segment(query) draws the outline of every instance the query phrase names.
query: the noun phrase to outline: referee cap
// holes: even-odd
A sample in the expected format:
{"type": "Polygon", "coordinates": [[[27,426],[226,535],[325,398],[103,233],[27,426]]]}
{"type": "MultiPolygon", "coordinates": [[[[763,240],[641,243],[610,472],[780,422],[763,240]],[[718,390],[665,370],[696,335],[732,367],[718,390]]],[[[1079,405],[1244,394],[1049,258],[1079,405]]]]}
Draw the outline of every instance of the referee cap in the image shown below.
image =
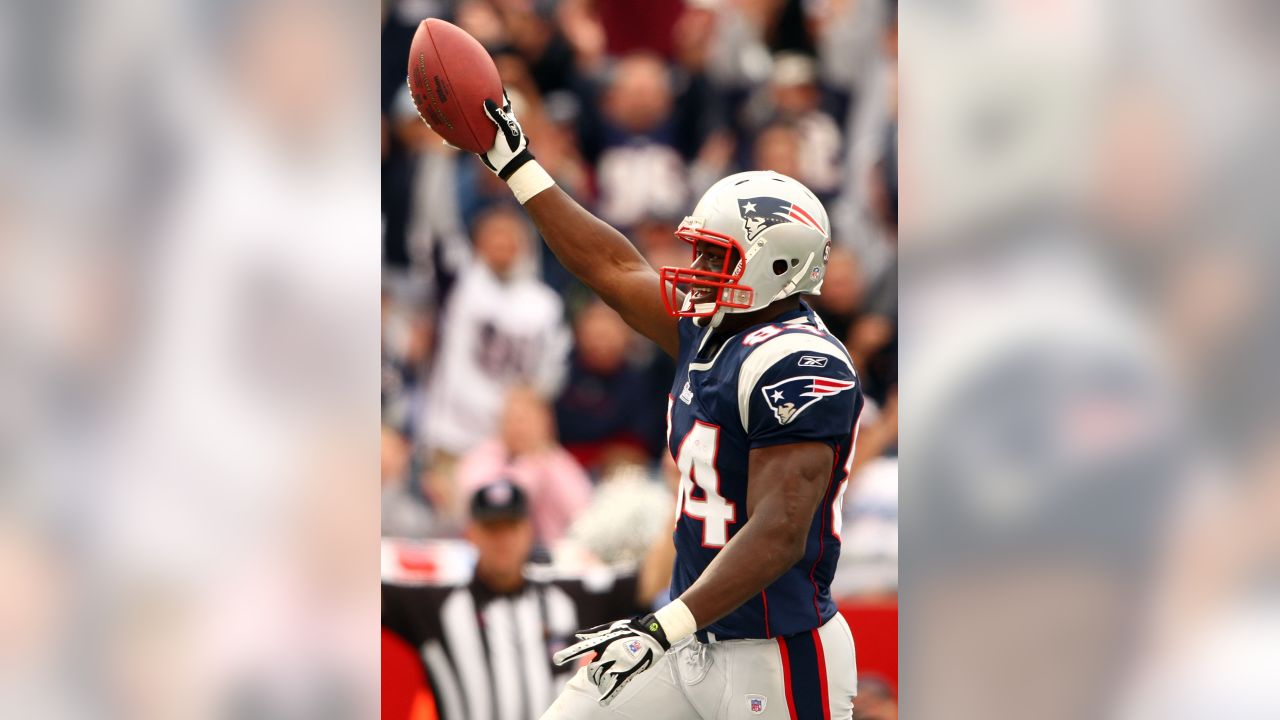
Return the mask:
{"type": "Polygon", "coordinates": [[[480,521],[503,519],[522,519],[528,516],[528,503],[527,494],[517,485],[508,478],[502,477],[479,488],[472,497],[470,505],[470,514],[473,520],[480,521]]]}

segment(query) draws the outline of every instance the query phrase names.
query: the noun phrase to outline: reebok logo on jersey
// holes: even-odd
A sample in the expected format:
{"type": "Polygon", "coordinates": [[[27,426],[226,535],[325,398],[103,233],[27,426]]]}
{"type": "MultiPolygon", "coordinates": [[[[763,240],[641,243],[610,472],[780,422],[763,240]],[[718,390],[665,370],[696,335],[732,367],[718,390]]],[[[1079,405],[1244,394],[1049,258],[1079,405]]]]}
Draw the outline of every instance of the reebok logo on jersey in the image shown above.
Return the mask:
{"type": "Polygon", "coordinates": [[[778,422],[784,425],[793,421],[799,414],[822,398],[833,396],[857,386],[855,380],[845,381],[815,376],[804,376],[785,380],[762,388],[767,404],[773,411],[778,422]]]}
{"type": "Polygon", "coordinates": [[[828,358],[820,356],[801,356],[798,362],[798,366],[803,367],[825,367],[827,364],[828,358]]]}

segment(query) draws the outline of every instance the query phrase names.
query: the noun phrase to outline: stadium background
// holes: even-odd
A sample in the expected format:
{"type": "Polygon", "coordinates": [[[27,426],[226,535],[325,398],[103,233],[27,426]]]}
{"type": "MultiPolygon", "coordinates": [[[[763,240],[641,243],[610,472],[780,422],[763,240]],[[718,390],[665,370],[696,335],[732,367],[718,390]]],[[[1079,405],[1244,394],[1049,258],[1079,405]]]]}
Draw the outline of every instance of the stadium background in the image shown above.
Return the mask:
{"type": "MultiPolygon", "coordinates": [[[[688,249],[670,234],[701,193],[721,176],[746,169],[773,169],[798,178],[822,198],[832,218],[834,247],[824,292],[812,305],[849,348],[867,392],[853,480],[844,504],[845,543],[834,589],[857,639],[860,671],[895,688],[897,679],[897,57],[896,3],[885,0],[662,0],[640,3],[609,0],[405,0],[383,3],[382,56],[383,361],[382,464],[383,576],[466,580],[474,553],[460,537],[469,491],[500,473],[513,476],[530,490],[538,541],[534,560],[572,568],[633,563],[670,526],[669,457],[664,464],[665,398],[674,366],[559,267],[502,185],[476,160],[448,149],[418,118],[404,87],[410,39],[423,17],[443,17],[465,28],[492,52],[537,156],[567,192],[632,239],[654,265],[688,263],[688,249]]],[[[399,688],[412,680],[414,657],[391,645],[384,647],[384,717],[394,717],[399,688]]]]}

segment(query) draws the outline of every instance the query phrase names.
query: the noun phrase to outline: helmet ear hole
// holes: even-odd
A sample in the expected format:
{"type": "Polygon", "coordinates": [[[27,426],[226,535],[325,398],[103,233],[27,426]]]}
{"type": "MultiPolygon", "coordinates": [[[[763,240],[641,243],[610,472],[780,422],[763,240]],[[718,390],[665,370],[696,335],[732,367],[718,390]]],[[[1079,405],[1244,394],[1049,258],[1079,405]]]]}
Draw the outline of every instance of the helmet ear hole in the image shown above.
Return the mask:
{"type": "Polygon", "coordinates": [[[788,269],[787,261],[780,259],[774,261],[772,268],[775,275],[782,276],[788,269]]]}
{"type": "Polygon", "coordinates": [[[795,267],[799,264],[799,260],[796,258],[792,258],[790,262],[791,267],[795,267]]]}

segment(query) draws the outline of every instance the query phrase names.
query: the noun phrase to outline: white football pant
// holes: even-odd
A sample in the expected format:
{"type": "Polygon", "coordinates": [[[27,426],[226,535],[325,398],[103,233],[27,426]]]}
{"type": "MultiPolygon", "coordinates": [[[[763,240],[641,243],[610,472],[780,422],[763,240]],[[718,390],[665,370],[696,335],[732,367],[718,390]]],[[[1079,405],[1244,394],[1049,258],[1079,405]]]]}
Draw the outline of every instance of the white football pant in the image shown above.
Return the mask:
{"type": "Polygon", "coordinates": [[[585,666],[575,674],[540,720],[740,720],[850,720],[856,687],[856,662],[852,634],[839,612],[818,630],[784,638],[701,642],[691,637],[677,644],[652,667],[635,676],[608,707],[599,705],[599,690],[587,679],[585,666]]]}

